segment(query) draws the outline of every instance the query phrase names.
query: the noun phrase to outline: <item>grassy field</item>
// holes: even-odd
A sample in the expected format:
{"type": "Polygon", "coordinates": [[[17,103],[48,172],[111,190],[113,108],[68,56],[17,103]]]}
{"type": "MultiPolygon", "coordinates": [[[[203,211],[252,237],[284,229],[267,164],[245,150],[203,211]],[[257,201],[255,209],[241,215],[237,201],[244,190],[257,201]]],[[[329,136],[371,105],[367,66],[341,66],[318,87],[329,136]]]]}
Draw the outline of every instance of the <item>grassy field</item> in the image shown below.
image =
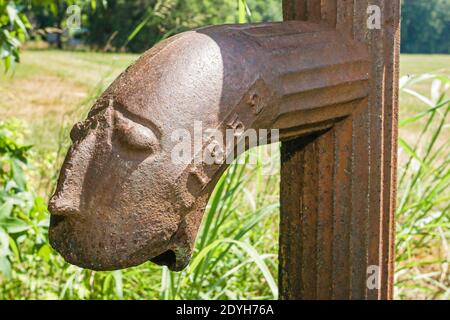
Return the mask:
{"type": "MultiPolygon", "coordinates": [[[[18,262],[11,281],[0,279],[0,298],[67,298],[76,299],[131,298],[135,299],[182,298],[235,298],[276,298],[277,249],[278,217],[278,176],[261,176],[262,164],[250,168],[234,165],[223,178],[211,200],[207,214],[212,222],[204,224],[199,238],[202,245],[198,247],[191,268],[180,274],[173,274],[164,269],[148,264],[121,272],[101,273],[86,271],[67,265],[56,255],[51,255],[47,262],[34,257],[24,258],[18,262]],[[232,247],[228,241],[237,241],[232,247]]],[[[72,124],[83,118],[95,99],[123,69],[138,57],[133,55],[47,51],[26,51],[14,76],[0,76],[0,121],[14,117],[23,120],[28,129],[25,137],[26,143],[33,145],[34,169],[30,174],[30,187],[45,198],[51,193],[62,158],[69,142],[68,131],[72,124]]],[[[398,218],[406,224],[399,227],[399,248],[402,258],[398,263],[396,298],[450,298],[448,265],[450,261],[447,199],[426,212],[440,212],[444,219],[428,231],[434,235],[425,242],[416,241],[416,236],[406,232],[407,223],[424,223],[435,218],[423,217],[421,221],[407,214],[398,218]],[[426,266],[419,264],[420,260],[426,260],[426,266]]],[[[401,75],[418,75],[426,73],[450,75],[450,56],[428,55],[404,55],[401,59],[401,75]]],[[[429,109],[407,93],[401,93],[401,120],[429,109]]],[[[427,117],[401,128],[401,135],[411,146],[417,140],[421,129],[426,127],[427,117]]],[[[438,145],[448,146],[448,123],[444,114],[444,124],[436,136],[431,129],[425,131],[424,138],[436,139],[438,145]]],[[[432,79],[412,85],[412,90],[429,97],[432,79]]],[[[427,173],[422,173],[417,181],[400,186],[400,191],[416,192],[427,173]]],[[[415,165],[410,153],[400,149],[401,169],[415,165]]],[[[448,161],[445,157],[437,156],[441,168],[448,169],[448,161]]],[[[408,206],[415,204],[408,198],[404,212],[412,212],[408,206]]],[[[433,119],[432,126],[439,126],[439,122],[433,119]]],[[[448,190],[437,188],[445,193],[448,199],[448,190]]]]}

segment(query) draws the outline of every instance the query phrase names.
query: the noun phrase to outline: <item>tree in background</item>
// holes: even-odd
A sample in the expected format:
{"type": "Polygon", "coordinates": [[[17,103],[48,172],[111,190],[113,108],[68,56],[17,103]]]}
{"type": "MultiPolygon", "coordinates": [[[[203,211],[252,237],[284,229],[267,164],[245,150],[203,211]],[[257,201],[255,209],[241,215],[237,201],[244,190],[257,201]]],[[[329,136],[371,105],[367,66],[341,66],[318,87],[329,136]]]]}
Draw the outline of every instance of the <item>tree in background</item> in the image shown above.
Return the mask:
{"type": "Polygon", "coordinates": [[[246,0],[250,13],[247,17],[247,22],[263,22],[278,21],[282,21],[282,1],[274,0],[267,0],[263,1],[259,0],[246,0]]]}
{"type": "MultiPolygon", "coordinates": [[[[49,27],[53,27],[57,29],[62,33],[67,17],[67,11],[68,7],[75,4],[84,9],[86,7],[91,4],[96,4],[96,0],[90,1],[92,0],[31,0],[27,15],[33,23],[35,29],[43,29],[49,27]]],[[[58,35],[57,46],[59,49],[63,49],[62,37],[58,35]]]]}
{"type": "MultiPolygon", "coordinates": [[[[62,29],[65,21],[67,8],[71,5],[76,4],[84,8],[88,5],[95,7],[98,0],[0,0],[0,60],[3,60],[5,67],[5,71],[7,71],[20,61],[20,47],[26,40],[29,36],[27,30],[51,26],[62,29]],[[33,21],[33,26],[29,21],[33,21]]],[[[62,48],[62,43],[58,42],[58,47],[62,48]]],[[[108,0],[100,0],[104,2],[108,0]]]]}
{"type": "Polygon", "coordinates": [[[204,25],[235,22],[236,8],[236,0],[212,0],[196,1],[174,0],[138,0],[134,1],[120,0],[109,0],[106,6],[98,6],[97,10],[88,12],[88,26],[89,32],[88,43],[97,48],[103,48],[115,50],[125,50],[133,52],[141,52],[149,48],[156,43],[172,35],[204,25]]]}
{"type": "MultiPolygon", "coordinates": [[[[122,0],[16,0],[7,2],[12,4],[27,4],[26,13],[32,23],[35,30],[53,27],[63,31],[67,17],[67,7],[75,4],[80,6],[82,15],[82,27],[88,29],[87,44],[96,50],[142,52],[156,43],[174,34],[202,26],[223,23],[281,20],[281,0],[210,0],[196,1],[174,0],[136,0],[132,1],[122,0]],[[246,7],[242,17],[239,12],[242,6],[246,7]]],[[[58,47],[62,49],[62,44],[59,40],[58,47]]],[[[1,0],[6,5],[6,0],[1,0]]]]}
{"type": "Polygon", "coordinates": [[[407,53],[450,53],[450,0],[403,0],[402,7],[402,28],[401,32],[402,42],[402,52],[407,53]]]}
{"type": "Polygon", "coordinates": [[[149,48],[156,43],[172,35],[201,26],[228,23],[270,21],[281,20],[281,0],[210,0],[196,1],[174,0],[138,0],[134,1],[118,0],[109,0],[106,5],[98,6],[96,10],[91,10],[88,15],[89,43],[97,48],[120,49],[135,52],[141,52],[149,48]]]}

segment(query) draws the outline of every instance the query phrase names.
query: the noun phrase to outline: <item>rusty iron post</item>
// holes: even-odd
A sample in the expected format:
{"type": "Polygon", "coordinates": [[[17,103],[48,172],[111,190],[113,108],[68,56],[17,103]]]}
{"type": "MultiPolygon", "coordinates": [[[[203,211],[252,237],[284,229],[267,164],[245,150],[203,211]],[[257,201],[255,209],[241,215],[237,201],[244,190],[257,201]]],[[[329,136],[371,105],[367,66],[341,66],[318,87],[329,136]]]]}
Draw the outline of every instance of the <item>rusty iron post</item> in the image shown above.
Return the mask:
{"type": "Polygon", "coordinates": [[[284,20],[299,20],[325,24],[336,29],[340,33],[366,45],[370,54],[371,62],[369,95],[349,116],[336,122],[332,128],[317,134],[282,142],[280,254],[279,286],[281,299],[391,299],[393,294],[394,230],[396,187],[396,157],[397,143],[399,28],[400,0],[283,0],[284,20]],[[381,29],[368,30],[369,5],[380,7],[381,19],[381,29]],[[368,285],[372,272],[379,276],[375,287],[368,285]]]}

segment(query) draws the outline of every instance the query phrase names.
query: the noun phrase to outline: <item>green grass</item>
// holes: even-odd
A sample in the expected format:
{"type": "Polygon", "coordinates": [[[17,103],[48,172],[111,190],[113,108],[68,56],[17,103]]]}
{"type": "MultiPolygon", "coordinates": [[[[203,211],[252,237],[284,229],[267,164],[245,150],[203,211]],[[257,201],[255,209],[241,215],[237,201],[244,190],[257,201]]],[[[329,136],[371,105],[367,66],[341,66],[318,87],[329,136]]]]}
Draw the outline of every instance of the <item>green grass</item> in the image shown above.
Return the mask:
{"type": "MultiPolygon", "coordinates": [[[[64,298],[69,299],[181,299],[272,299],[277,297],[276,287],[277,269],[279,194],[279,175],[263,175],[264,165],[259,161],[255,166],[232,165],[216,188],[207,209],[193,260],[189,268],[181,273],[175,274],[149,263],[142,266],[118,272],[91,272],[68,265],[53,251],[35,252],[29,251],[26,239],[19,239],[20,248],[25,251],[19,259],[14,260],[12,279],[0,278],[0,299],[64,298]]],[[[28,129],[24,137],[26,144],[33,144],[30,167],[27,171],[30,189],[46,198],[51,193],[62,158],[69,143],[68,133],[71,126],[83,118],[95,99],[121,71],[138,57],[133,55],[47,51],[26,51],[23,56],[23,61],[13,77],[0,76],[0,121],[13,117],[23,120],[28,129]]],[[[448,245],[449,240],[448,191],[448,126],[446,109],[441,107],[402,127],[400,133],[403,140],[400,148],[398,234],[398,246],[396,298],[449,298],[448,264],[450,260],[448,245]]],[[[401,75],[430,73],[450,75],[450,56],[423,56],[407,55],[401,57],[401,75]]],[[[402,120],[431,109],[407,93],[401,93],[400,111],[402,120]]],[[[430,96],[431,79],[413,84],[410,88],[426,96],[430,96]]],[[[276,154],[273,162],[275,169],[279,167],[279,161],[276,154]]],[[[265,149],[258,149],[249,154],[253,156],[265,149]]]]}
{"type": "MultiPolygon", "coordinates": [[[[450,75],[450,55],[413,55],[407,54],[401,56],[400,72],[401,76],[411,76],[429,73],[443,75],[450,75]]],[[[416,99],[402,92],[400,94],[400,98],[402,102],[400,112],[400,117],[405,118],[422,111],[423,106],[417,103],[416,99]]],[[[412,87],[416,91],[425,95],[430,95],[430,81],[424,81],[412,87]]]]}
{"type": "Polygon", "coordinates": [[[426,73],[448,74],[450,70],[450,55],[422,55],[402,54],[401,57],[401,64],[400,73],[402,76],[407,75],[418,75],[426,73]]]}

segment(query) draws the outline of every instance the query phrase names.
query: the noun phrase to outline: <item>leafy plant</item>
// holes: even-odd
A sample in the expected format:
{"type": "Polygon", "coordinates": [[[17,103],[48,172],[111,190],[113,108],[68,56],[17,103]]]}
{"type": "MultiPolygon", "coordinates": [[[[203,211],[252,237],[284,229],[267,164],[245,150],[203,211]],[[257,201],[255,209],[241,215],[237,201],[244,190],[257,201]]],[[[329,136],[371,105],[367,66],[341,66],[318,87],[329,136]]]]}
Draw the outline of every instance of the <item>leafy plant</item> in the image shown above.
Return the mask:
{"type": "Polygon", "coordinates": [[[32,238],[32,247],[37,250],[42,249],[42,246],[46,244],[46,205],[42,198],[34,197],[32,193],[28,191],[26,180],[24,173],[24,168],[27,164],[27,158],[30,147],[19,142],[22,138],[19,133],[21,126],[19,122],[15,121],[0,122],[0,272],[7,277],[11,277],[11,261],[21,261],[20,245],[24,243],[27,239],[32,238]]]}
{"type": "Polygon", "coordinates": [[[3,60],[5,69],[6,72],[14,67],[15,63],[21,62],[19,52],[21,44],[28,38],[27,28],[32,28],[27,18],[23,12],[23,6],[17,6],[14,1],[0,0],[0,60],[3,60]]]}

